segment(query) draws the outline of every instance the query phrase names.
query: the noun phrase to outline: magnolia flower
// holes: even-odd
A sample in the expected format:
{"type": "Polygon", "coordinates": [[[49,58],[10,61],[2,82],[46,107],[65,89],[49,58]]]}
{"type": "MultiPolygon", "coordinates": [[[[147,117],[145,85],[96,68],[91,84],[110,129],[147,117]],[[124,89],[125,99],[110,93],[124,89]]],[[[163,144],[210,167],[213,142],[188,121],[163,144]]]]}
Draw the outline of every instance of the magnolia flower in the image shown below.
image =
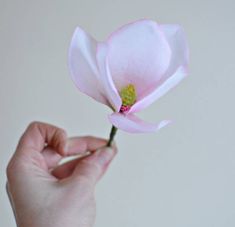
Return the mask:
{"type": "Polygon", "coordinates": [[[144,109],[162,96],[175,86],[187,75],[188,57],[188,50],[183,30],[179,25],[160,25],[153,21],[149,20],[140,20],[133,23],[128,24],[120,28],[109,36],[107,40],[103,42],[98,42],[78,26],[73,35],[69,51],[69,66],[72,78],[74,82],[81,92],[85,93],[99,102],[108,106],[113,110],[112,114],[108,116],[109,120],[115,127],[131,133],[153,132],[167,125],[170,121],[164,120],[157,124],[146,123],[134,114],[144,109]]]}

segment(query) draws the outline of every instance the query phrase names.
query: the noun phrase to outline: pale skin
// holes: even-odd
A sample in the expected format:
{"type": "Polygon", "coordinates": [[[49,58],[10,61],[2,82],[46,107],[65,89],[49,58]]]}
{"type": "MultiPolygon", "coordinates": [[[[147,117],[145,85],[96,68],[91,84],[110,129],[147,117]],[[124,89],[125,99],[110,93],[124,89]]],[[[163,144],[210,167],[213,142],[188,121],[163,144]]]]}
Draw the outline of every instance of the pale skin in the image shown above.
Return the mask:
{"type": "Polygon", "coordinates": [[[116,146],[106,147],[107,141],[105,140],[89,136],[81,137],[67,138],[65,131],[55,126],[39,122],[35,122],[30,124],[22,136],[16,150],[7,167],[7,190],[15,216],[17,227],[90,227],[94,226],[96,212],[95,205],[95,198],[94,193],[96,184],[104,174],[117,152],[116,146]],[[58,162],[64,157],[78,154],[84,156],[58,166],[58,162]]]}

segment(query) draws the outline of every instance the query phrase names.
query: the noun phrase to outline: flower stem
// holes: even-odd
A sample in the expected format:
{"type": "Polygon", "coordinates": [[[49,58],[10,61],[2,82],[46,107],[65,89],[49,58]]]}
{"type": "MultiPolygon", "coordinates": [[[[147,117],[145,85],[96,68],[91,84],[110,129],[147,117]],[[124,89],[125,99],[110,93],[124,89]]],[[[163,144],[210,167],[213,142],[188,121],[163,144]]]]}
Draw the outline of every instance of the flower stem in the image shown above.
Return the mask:
{"type": "Polygon", "coordinates": [[[108,144],[107,142],[107,147],[110,147],[111,146],[115,135],[117,131],[117,128],[114,126],[112,126],[110,134],[108,144]]]}

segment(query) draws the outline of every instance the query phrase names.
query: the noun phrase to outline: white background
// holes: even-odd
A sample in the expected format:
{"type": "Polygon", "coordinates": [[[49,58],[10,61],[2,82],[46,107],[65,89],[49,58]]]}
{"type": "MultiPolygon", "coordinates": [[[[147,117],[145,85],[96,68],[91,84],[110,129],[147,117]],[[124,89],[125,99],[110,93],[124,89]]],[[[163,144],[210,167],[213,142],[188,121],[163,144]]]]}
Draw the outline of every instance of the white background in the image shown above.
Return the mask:
{"type": "Polygon", "coordinates": [[[75,88],[69,76],[67,61],[68,48],[73,31],[78,24],[99,40],[104,40],[109,33],[121,25],[140,18],[149,18],[161,23],[177,23],[182,25],[186,32],[190,48],[190,75],[180,85],[141,114],[144,119],[154,122],[163,119],[171,119],[175,122],[156,134],[132,135],[119,131],[116,139],[119,149],[119,153],[110,170],[97,187],[97,195],[98,211],[96,227],[141,227],[145,226],[174,227],[235,227],[235,120],[234,96],[235,79],[235,5],[233,0],[202,0],[192,1],[186,0],[174,1],[166,0],[162,1],[152,0],[139,1],[135,0],[98,0],[43,1],[0,0],[0,203],[0,227],[15,227],[13,215],[5,191],[5,169],[21,134],[29,122],[36,120],[50,122],[66,129],[69,135],[91,135],[107,137],[111,126],[107,119],[108,109],[82,94],[75,88]]]}

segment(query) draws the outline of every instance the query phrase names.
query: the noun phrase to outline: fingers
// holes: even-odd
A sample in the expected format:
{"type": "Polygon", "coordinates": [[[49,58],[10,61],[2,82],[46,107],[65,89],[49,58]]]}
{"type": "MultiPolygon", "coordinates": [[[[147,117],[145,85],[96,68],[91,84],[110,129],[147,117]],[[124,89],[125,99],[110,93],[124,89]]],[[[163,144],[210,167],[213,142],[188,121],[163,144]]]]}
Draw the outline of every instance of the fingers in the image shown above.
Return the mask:
{"type": "Polygon", "coordinates": [[[37,170],[41,171],[42,170],[46,172],[48,171],[48,168],[44,158],[43,159],[42,152],[46,145],[52,148],[57,153],[63,155],[65,154],[65,145],[67,137],[65,131],[55,126],[44,123],[36,122],[30,124],[22,136],[20,140],[15,153],[8,164],[7,169],[7,175],[8,179],[12,179],[13,180],[17,179],[18,183],[18,174],[27,173],[25,174],[35,173],[31,171],[28,171],[32,169],[32,166],[38,166],[37,170]]]}
{"type": "Polygon", "coordinates": [[[50,173],[58,179],[60,179],[60,180],[68,177],[71,176],[79,161],[81,161],[81,158],[76,158],[78,159],[75,159],[71,161],[65,163],[61,165],[60,165],[54,169],[54,170],[50,173]]]}
{"type": "Polygon", "coordinates": [[[96,150],[101,147],[105,146],[107,142],[107,140],[90,136],[86,136],[82,137],[74,137],[69,139],[66,144],[67,151],[67,155],[72,155],[83,154],[88,151],[92,151],[96,150]]]}
{"type": "Polygon", "coordinates": [[[49,147],[48,147],[43,150],[42,155],[44,159],[49,170],[54,168],[60,161],[63,157],[59,154],[53,149],[49,147]]]}
{"type": "Polygon", "coordinates": [[[78,179],[82,179],[86,178],[91,184],[95,184],[105,172],[110,163],[116,154],[118,150],[114,147],[110,148],[104,147],[97,150],[93,153],[84,157],[76,159],[59,166],[52,171],[52,174],[59,179],[63,179],[71,176],[71,181],[75,181],[78,179]]]}
{"type": "Polygon", "coordinates": [[[20,161],[19,157],[30,157],[22,159],[25,167],[31,164],[25,162],[30,162],[39,166],[44,170],[47,170],[56,166],[63,156],[75,155],[79,154],[84,155],[90,150],[91,154],[78,160],[73,161],[57,168],[52,173],[60,179],[70,176],[72,178],[79,179],[86,178],[91,184],[95,184],[104,173],[117,151],[115,147],[110,148],[104,147],[108,141],[90,136],[80,137],[76,137],[68,139],[65,131],[55,126],[44,123],[34,122],[29,125],[19,142],[16,153],[17,158],[13,157],[13,161],[11,161],[11,165],[8,166],[8,172],[12,172],[12,168],[13,164],[20,161]]]}
{"type": "Polygon", "coordinates": [[[45,145],[52,147],[57,152],[61,155],[65,155],[66,151],[65,152],[65,147],[67,136],[65,131],[64,130],[52,125],[44,123],[38,122],[32,122],[28,127],[21,138],[18,145],[17,152],[21,153],[25,152],[29,150],[35,152],[40,152],[44,149],[45,145]]]}
{"type": "Polygon", "coordinates": [[[103,175],[106,171],[109,165],[113,159],[117,152],[117,151],[116,147],[104,147],[95,151],[95,152],[79,161],[76,166],[72,174],[71,179],[73,181],[79,181],[77,182],[83,181],[91,186],[94,186],[103,175]]]}
{"type": "MultiPolygon", "coordinates": [[[[82,137],[75,137],[67,139],[66,144],[66,156],[76,155],[80,155],[82,156],[87,153],[87,150],[91,152],[99,148],[104,146],[107,142],[107,140],[102,139],[93,137],[91,136],[86,136],[82,137]]],[[[43,150],[42,154],[46,162],[49,169],[55,168],[56,167],[58,163],[63,157],[55,152],[54,150],[49,147],[43,150]]],[[[66,170],[67,165],[64,166],[63,171],[61,171],[61,172],[64,178],[65,174],[71,171],[71,165],[68,165],[68,170],[66,170]]],[[[56,176],[60,179],[62,177],[56,176]]]]}

